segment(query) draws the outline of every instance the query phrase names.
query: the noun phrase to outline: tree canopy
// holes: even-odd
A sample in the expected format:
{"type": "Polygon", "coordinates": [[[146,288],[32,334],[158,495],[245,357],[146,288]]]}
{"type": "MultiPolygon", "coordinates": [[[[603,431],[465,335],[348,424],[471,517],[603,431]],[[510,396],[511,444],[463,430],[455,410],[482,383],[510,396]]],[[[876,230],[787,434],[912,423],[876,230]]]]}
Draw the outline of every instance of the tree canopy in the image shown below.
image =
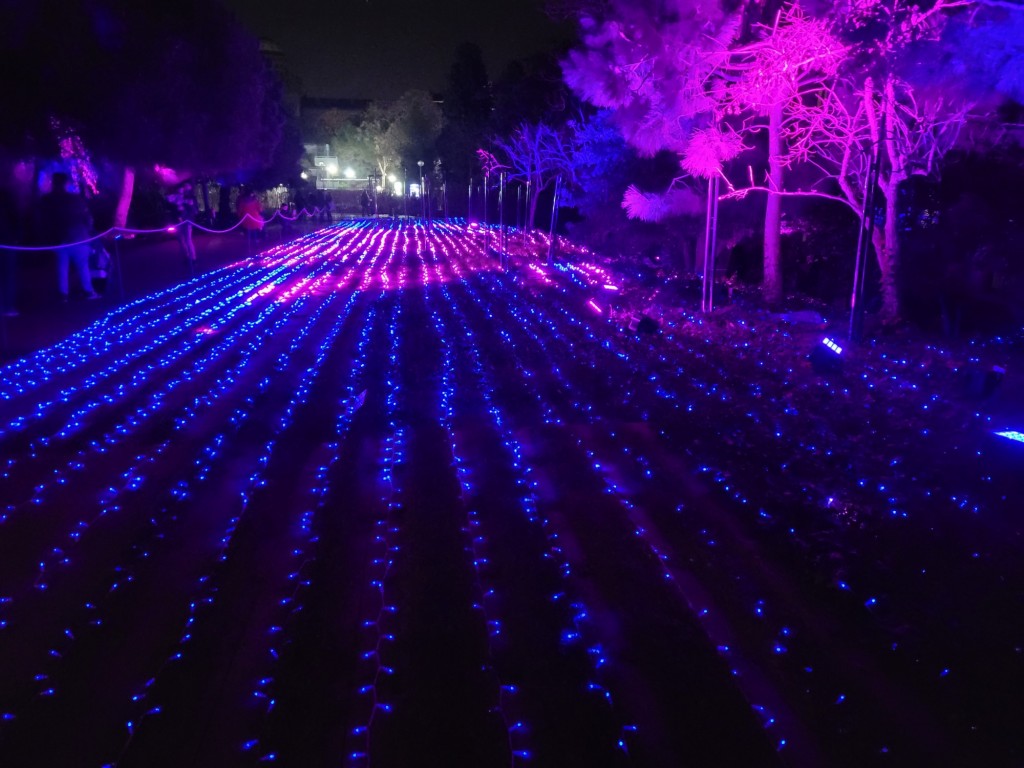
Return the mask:
{"type": "Polygon", "coordinates": [[[258,44],[216,0],[181,0],[172,4],[137,3],[130,0],[39,0],[33,3],[6,2],[0,6],[0,61],[5,72],[3,100],[8,109],[0,131],[2,142],[17,149],[45,153],[54,146],[53,120],[78,135],[94,155],[126,165],[168,165],[206,174],[271,165],[281,139],[284,117],[273,76],[259,53],[258,44]]]}
{"type": "MultiPolygon", "coordinates": [[[[775,301],[782,294],[780,239],[782,200],[789,195],[815,194],[845,202],[858,217],[863,214],[871,158],[877,156],[881,167],[877,187],[884,202],[884,224],[873,238],[882,278],[883,316],[894,320],[901,314],[895,279],[899,269],[898,193],[910,175],[934,173],[944,154],[956,145],[965,122],[987,123],[1000,106],[1022,94],[1024,47],[1019,7],[980,0],[931,0],[920,4],[899,0],[866,0],[852,4],[809,1],[806,13],[796,2],[764,5],[714,0],[570,0],[561,4],[578,17],[581,43],[563,62],[566,80],[577,93],[598,107],[610,109],[622,135],[642,152],[671,151],[677,154],[681,173],[668,192],[690,177],[723,176],[735,197],[756,190],[767,195],[764,240],[764,296],[775,301]],[[800,165],[801,188],[789,186],[788,170],[800,165]],[[760,153],[754,163],[744,160],[752,148],[760,153]]],[[[632,216],[649,219],[677,211],[671,199],[630,187],[623,203],[632,216]]]]}

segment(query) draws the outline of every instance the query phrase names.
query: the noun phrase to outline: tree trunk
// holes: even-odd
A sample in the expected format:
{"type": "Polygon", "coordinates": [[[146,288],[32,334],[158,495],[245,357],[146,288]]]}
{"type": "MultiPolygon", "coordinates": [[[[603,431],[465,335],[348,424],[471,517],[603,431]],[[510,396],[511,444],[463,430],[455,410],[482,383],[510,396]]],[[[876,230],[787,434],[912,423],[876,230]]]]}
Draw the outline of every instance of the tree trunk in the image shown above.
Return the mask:
{"type": "Polygon", "coordinates": [[[899,321],[901,312],[898,289],[899,249],[898,226],[898,195],[900,186],[906,178],[909,161],[893,127],[897,125],[895,86],[893,79],[889,78],[885,81],[883,104],[884,125],[889,125],[889,130],[883,131],[881,138],[889,162],[888,173],[880,180],[879,187],[885,198],[885,217],[882,248],[877,253],[881,276],[881,291],[882,299],[881,318],[884,323],[891,324],[899,321]]]}
{"type": "Polygon", "coordinates": [[[540,190],[540,184],[536,181],[532,181],[528,188],[528,194],[529,200],[526,231],[531,232],[535,227],[535,220],[540,190]]]}
{"type": "Polygon", "coordinates": [[[133,195],[135,176],[134,168],[130,166],[125,166],[123,174],[122,184],[115,210],[113,220],[113,226],[119,228],[125,228],[128,214],[133,195]]]}
{"type": "Polygon", "coordinates": [[[781,229],[782,195],[778,193],[783,189],[784,173],[782,162],[783,147],[782,132],[782,104],[771,107],[769,111],[768,144],[768,156],[769,172],[767,201],[764,228],[764,257],[762,295],[768,303],[773,304],[781,301],[783,294],[781,245],[781,229]]]}
{"type": "Polygon", "coordinates": [[[876,247],[876,255],[881,275],[880,284],[882,304],[881,311],[881,318],[884,323],[894,323],[899,321],[901,313],[897,276],[899,264],[898,211],[897,207],[899,183],[898,179],[891,179],[880,185],[885,199],[885,220],[881,240],[881,248],[876,247]]]}

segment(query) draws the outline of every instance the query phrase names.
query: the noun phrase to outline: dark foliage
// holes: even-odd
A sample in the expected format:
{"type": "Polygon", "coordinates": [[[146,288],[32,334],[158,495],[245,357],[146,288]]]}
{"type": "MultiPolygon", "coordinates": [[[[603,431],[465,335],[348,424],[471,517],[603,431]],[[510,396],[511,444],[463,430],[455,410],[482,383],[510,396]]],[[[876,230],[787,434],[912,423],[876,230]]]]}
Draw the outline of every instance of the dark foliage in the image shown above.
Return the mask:
{"type": "Polygon", "coordinates": [[[459,48],[448,79],[442,110],[444,123],[438,146],[443,161],[448,171],[449,181],[468,179],[469,175],[476,170],[475,151],[483,145],[490,129],[490,118],[493,102],[488,76],[480,48],[473,43],[463,43],[459,48]]]}
{"type": "Polygon", "coordinates": [[[3,101],[8,108],[0,139],[10,147],[44,153],[53,149],[53,118],[80,135],[94,155],[130,165],[161,164],[206,173],[263,167],[273,162],[284,120],[273,78],[258,49],[257,43],[218,2],[186,0],[172,4],[141,4],[124,0],[42,0],[31,4],[9,2],[0,7],[0,63],[5,73],[3,101]]]}

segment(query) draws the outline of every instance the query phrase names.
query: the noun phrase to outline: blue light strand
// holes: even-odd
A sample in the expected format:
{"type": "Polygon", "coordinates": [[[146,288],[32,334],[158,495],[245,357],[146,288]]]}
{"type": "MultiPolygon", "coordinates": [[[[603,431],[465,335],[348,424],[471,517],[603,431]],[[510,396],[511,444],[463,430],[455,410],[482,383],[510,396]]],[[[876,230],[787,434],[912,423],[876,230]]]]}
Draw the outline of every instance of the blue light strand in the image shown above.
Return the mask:
{"type": "MultiPolygon", "coordinates": [[[[195,474],[196,481],[201,481],[208,467],[201,467],[204,462],[209,466],[220,451],[224,433],[215,436],[207,447],[199,452],[201,458],[195,463],[198,468],[195,474]]],[[[294,354],[301,346],[310,329],[329,304],[324,304],[307,322],[305,326],[296,336],[291,345],[290,353],[294,354]]],[[[130,583],[134,578],[129,570],[119,565],[114,571],[114,581],[106,592],[107,596],[113,595],[121,584],[130,583]]],[[[97,618],[97,602],[102,606],[103,600],[99,599],[94,602],[86,602],[85,606],[89,612],[89,625],[97,625],[103,622],[97,618]]],[[[171,495],[179,499],[187,495],[188,482],[178,482],[171,491],[171,495]]],[[[117,499],[111,498],[99,515],[121,510],[120,504],[111,503],[117,499]]],[[[80,522],[68,537],[76,541],[88,525],[80,522]]],[[[232,420],[238,427],[247,414],[237,410],[232,420]]],[[[52,678],[53,670],[36,675],[37,680],[48,681],[52,678]]],[[[265,378],[259,385],[258,392],[264,392],[269,382],[265,378]]],[[[149,550],[143,549],[139,554],[140,560],[149,557],[149,550]]],[[[60,659],[67,650],[66,646],[60,653],[50,653],[52,657],[60,659]]],[[[65,630],[65,634],[72,642],[75,638],[70,631],[65,630]]],[[[261,329],[264,333],[274,330],[275,326],[270,326],[261,329]]],[[[248,365],[247,355],[239,365],[248,365]]],[[[62,556],[62,551],[54,549],[55,556],[62,556]]],[[[248,403],[253,406],[256,400],[249,398],[248,403]]],[[[180,420],[176,427],[181,428],[184,424],[180,420]]],[[[223,394],[224,388],[219,388],[218,395],[223,394]]],[[[294,311],[301,309],[301,304],[297,304],[294,311]]],[[[61,563],[66,565],[67,561],[64,557],[61,563]]],[[[40,569],[44,572],[45,562],[40,569]]]]}
{"type": "Polygon", "coordinates": [[[461,399],[455,388],[454,362],[456,357],[446,325],[435,307],[430,306],[428,298],[437,294],[425,288],[432,283],[442,284],[446,281],[439,270],[439,260],[433,240],[426,240],[421,230],[417,237],[416,253],[423,261],[419,280],[424,289],[421,293],[431,318],[434,332],[442,354],[442,364],[438,406],[440,423],[445,432],[460,489],[460,499],[466,519],[462,527],[477,594],[476,605],[481,613],[488,634],[488,658],[486,667],[491,676],[496,699],[495,709],[503,722],[508,744],[509,763],[514,767],[531,756],[528,739],[530,730],[517,706],[518,685],[506,679],[497,668],[494,644],[502,635],[503,623],[491,597],[496,593],[496,584],[488,577],[485,567],[488,561],[485,536],[483,532],[479,512],[471,502],[473,489],[469,454],[461,448],[453,424],[456,403],[461,399]]]}
{"type": "MultiPolygon", "coordinates": [[[[488,405],[488,413],[509,456],[512,467],[517,476],[516,484],[523,489],[519,504],[529,522],[539,527],[548,545],[545,557],[555,563],[564,587],[550,599],[564,607],[567,624],[562,633],[563,641],[571,644],[582,643],[586,645],[586,658],[590,666],[590,676],[585,685],[586,690],[598,696],[613,710],[613,700],[608,685],[603,679],[603,669],[608,662],[608,653],[593,638],[588,618],[592,613],[578,596],[568,597],[577,591],[572,583],[572,568],[561,542],[561,535],[555,528],[552,520],[541,512],[537,495],[539,491],[537,479],[540,473],[525,460],[527,452],[515,436],[508,415],[499,408],[493,396],[497,390],[491,372],[484,363],[480,351],[480,343],[471,329],[471,325],[447,289],[443,287],[442,292],[446,299],[446,304],[458,317],[457,326],[465,329],[466,349],[474,376],[480,384],[477,389],[488,405]]],[[[621,725],[620,729],[623,736],[616,742],[619,749],[626,751],[625,733],[633,734],[636,729],[634,725],[621,725]]],[[[487,311],[466,280],[460,284],[483,311],[487,311]]],[[[470,263],[481,264],[482,251],[475,254],[468,254],[470,263]]],[[[464,253],[460,247],[449,241],[461,257],[464,253]]]]}
{"type": "MultiPolygon", "coordinates": [[[[672,583],[684,603],[696,618],[699,608],[694,602],[692,594],[697,591],[697,585],[692,578],[684,577],[677,566],[670,566],[666,547],[657,541],[653,527],[642,510],[630,500],[621,484],[610,476],[609,462],[599,458],[594,451],[585,445],[582,438],[576,438],[577,447],[587,456],[588,464],[603,484],[607,493],[615,497],[629,520],[635,534],[649,550],[661,569],[663,578],[672,583]]],[[[503,296],[492,299],[489,304],[510,313],[518,323],[518,327],[538,345],[549,360],[557,356],[538,335],[536,328],[549,328],[557,340],[562,337],[543,311],[531,306],[528,320],[519,315],[515,297],[505,290],[503,296]]],[[[606,432],[614,427],[603,424],[593,408],[583,405],[579,395],[556,365],[551,370],[566,392],[571,394],[570,404],[586,421],[599,426],[606,432]]],[[[711,623],[706,621],[702,623],[713,645],[720,648],[732,648],[731,634],[718,622],[711,623]]],[[[653,476],[649,461],[640,454],[632,453],[627,448],[624,452],[627,460],[636,460],[648,480],[653,476]]],[[[777,718],[768,713],[764,705],[753,705],[767,727],[775,725],[777,718]]],[[[749,679],[753,668],[730,652],[729,662],[734,668],[742,668],[749,679]]],[[[517,369],[529,375],[527,364],[520,358],[517,369]]],[[[502,290],[503,286],[492,279],[492,289],[502,290]]],[[[509,322],[499,322],[499,327],[511,327],[509,322]]],[[[777,739],[779,745],[787,743],[784,736],[777,739]]],[[[509,342],[508,334],[502,331],[501,335],[509,342]]],[[[541,395],[534,393],[539,401],[541,395]]]]}
{"type": "MultiPolygon", "coordinates": [[[[219,589],[219,579],[226,571],[226,563],[235,548],[235,539],[246,514],[263,488],[267,487],[267,474],[277,447],[280,443],[283,435],[293,424],[298,411],[306,405],[314,384],[326,364],[328,352],[348,320],[354,301],[350,300],[345,310],[337,316],[319,346],[314,362],[302,372],[294,395],[276,420],[274,432],[264,444],[253,470],[240,493],[240,507],[230,520],[220,539],[220,548],[212,571],[200,578],[200,593],[190,604],[188,617],[174,652],[142,690],[133,697],[133,703],[137,712],[151,705],[152,691],[163,675],[188,652],[189,642],[196,631],[196,624],[204,615],[208,615],[216,600],[219,589]]],[[[128,737],[121,751],[122,758],[130,748],[139,728],[147,721],[147,712],[132,717],[128,737]]],[[[266,707],[273,707],[273,698],[266,697],[266,707]]],[[[301,347],[300,339],[290,352],[297,352],[301,347]]],[[[282,362],[286,362],[292,354],[284,353],[282,362]]],[[[161,710],[168,705],[160,704],[161,710]]]]}
{"type": "MultiPolygon", "coordinates": [[[[218,452],[218,448],[223,439],[224,435],[222,434],[215,437],[210,448],[199,451],[201,458],[196,465],[202,464],[202,456],[209,462],[213,460],[218,452]]],[[[328,305],[324,304],[302,332],[300,332],[292,344],[291,350],[292,354],[301,346],[306,334],[314,321],[328,305]]],[[[119,580],[112,585],[108,593],[113,593],[117,588],[119,583],[132,581],[131,576],[123,573],[120,567],[114,571],[120,573],[119,580]]],[[[71,534],[71,538],[77,540],[83,530],[81,524],[74,528],[71,534]]],[[[290,310],[292,314],[302,309],[302,302],[297,302],[290,310]]],[[[180,497],[181,484],[179,483],[171,492],[176,496],[180,497]]],[[[274,326],[260,328],[262,335],[274,330],[274,326]]],[[[243,412],[237,409],[231,420],[237,426],[237,417],[243,412]]],[[[120,508],[116,505],[110,505],[103,511],[115,511],[120,508]]],[[[91,611],[95,612],[95,605],[87,602],[86,607],[91,611]]],[[[266,378],[260,385],[259,391],[263,391],[267,382],[266,378]]],[[[177,429],[182,428],[183,424],[179,419],[176,424],[177,429]]],[[[38,676],[42,681],[49,678],[48,674],[38,676]]],[[[99,624],[99,620],[91,619],[89,624],[99,624]]],[[[247,402],[250,406],[255,402],[253,398],[249,398],[247,402]]],[[[144,551],[140,555],[144,557],[148,556],[148,552],[144,551]]],[[[198,474],[201,481],[203,470],[201,469],[198,474]]],[[[258,346],[250,344],[250,351],[258,346]]],[[[65,631],[65,635],[69,636],[73,640],[69,631],[65,631]]],[[[58,551],[54,550],[55,556],[62,554],[58,551]]],[[[50,654],[58,657],[63,654],[50,654]]]]}
{"type": "MultiPolygon", "coordinates": [[[[281,655],[278,649],[287,644],[296,619],[302,609],[303,597],[311,585],[310,578],[302,574],[309,570],[318,556],[319,539],[314,533],[317,518],[323,513],[333,489],[331,480],[332,472],[341,458],[341,452],[356,412],[364,403],[367,390],[357,391],[366,385],[365,376],[368,347],[376,317],[376,307],[371,305],[364,320],[348,384],[340,401],[341,408],[335,421],[333,442],[328,445],[329,453],[317,469],[315,483],[310,490],[308,505],[301,517],[302,541],[292,552],[295,565],[288,577],[291,586],[280,604],[287,608],[287,615],[278,622],[274,643],[268,649],[270,669],[258,676],[251,695],[268,703],[262,723],[264,727],[271,712],[269,703],[277,700],[275,672],[281,655]]],[[[241,751],[261,756],[260,761],[270,761],[276,758],[272,747],[265,744],[265,736],[253,734],[242,742],[241,751]]],[[[352,295],[353,302],[359,294],[352,295]]]]}
{"type": "MultiPolygon", "coordinates": [[[[367,631],[367,643],[360,655],[368,668],[356,692],[367,701],[367,713],[365,719],[351,730],[352,739],[363,746],[355,746],[346,757],[348,765],[371,766],[371,738],[378,716],[388,714],[393,706],[380,691],[385,679],[393,674],[389,653],[398,623],[398,606],[391,602],[388,591],[389,577],[401,549],[396,540],[400,532],[401,493],[400,470],[406,460],[406,428],[398,423],[399,336],[397,330],[402,308],[397,297],[392,297],[391,315],[387,327],[389,346],[386,380],[385,416],[389,429],[382,448],[380,484],[382,491],[379,515],[375,523],[374,541],[378,549],[371,563],[370,589],[377,601],[361,624],[367,631]]],[[[394,255],[393,251],[386,261],[383,276],[394,255]]],[[[387,295],[387,290],[382,290],[379,301],[387,295]]]]}

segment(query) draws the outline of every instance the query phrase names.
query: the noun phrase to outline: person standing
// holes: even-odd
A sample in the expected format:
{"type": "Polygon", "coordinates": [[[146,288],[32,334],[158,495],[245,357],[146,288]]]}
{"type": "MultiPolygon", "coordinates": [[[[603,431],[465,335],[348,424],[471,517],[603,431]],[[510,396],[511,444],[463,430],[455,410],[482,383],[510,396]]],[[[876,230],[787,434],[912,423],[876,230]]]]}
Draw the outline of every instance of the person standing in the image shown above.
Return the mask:
{"type": "Polygon", "coordinates": [[[46,241],[57,245],[54,250],[56,255],[58,290],[61,301],[67,302],[69,293],[69,276],[72,265],[76,271],[81,289],[87,299],[98,299],[99,295],[94,291],[89,267],[90,243],[86,242],[91,235],[92,218],[85,200],[82,196],[68,191],[69,176],[65,173],[57,172],[52,175],[51,191],[41,197],[39,207],[40,229],[46,241]]]}
{"type": "Polygon", "coordinates": [[[193,185],[189,182],[184,182],[167,196],[167,200],[172,209],[176,222],[175,231],[185,259],[187,263],[194,263],[196,259],[196,254],[192,236],[192,225],[198,211],[193,185]]]}
{"type": "Polygon", "coordinates": [[[263,230],[264,222],[262,215],[262,207],[258,199],[251,189],[243,188],[236,203],[236,211],[239,217],[241,226],[246,234],[248,246],[251,254],[254,240],[258,238],[263,230]]]}

